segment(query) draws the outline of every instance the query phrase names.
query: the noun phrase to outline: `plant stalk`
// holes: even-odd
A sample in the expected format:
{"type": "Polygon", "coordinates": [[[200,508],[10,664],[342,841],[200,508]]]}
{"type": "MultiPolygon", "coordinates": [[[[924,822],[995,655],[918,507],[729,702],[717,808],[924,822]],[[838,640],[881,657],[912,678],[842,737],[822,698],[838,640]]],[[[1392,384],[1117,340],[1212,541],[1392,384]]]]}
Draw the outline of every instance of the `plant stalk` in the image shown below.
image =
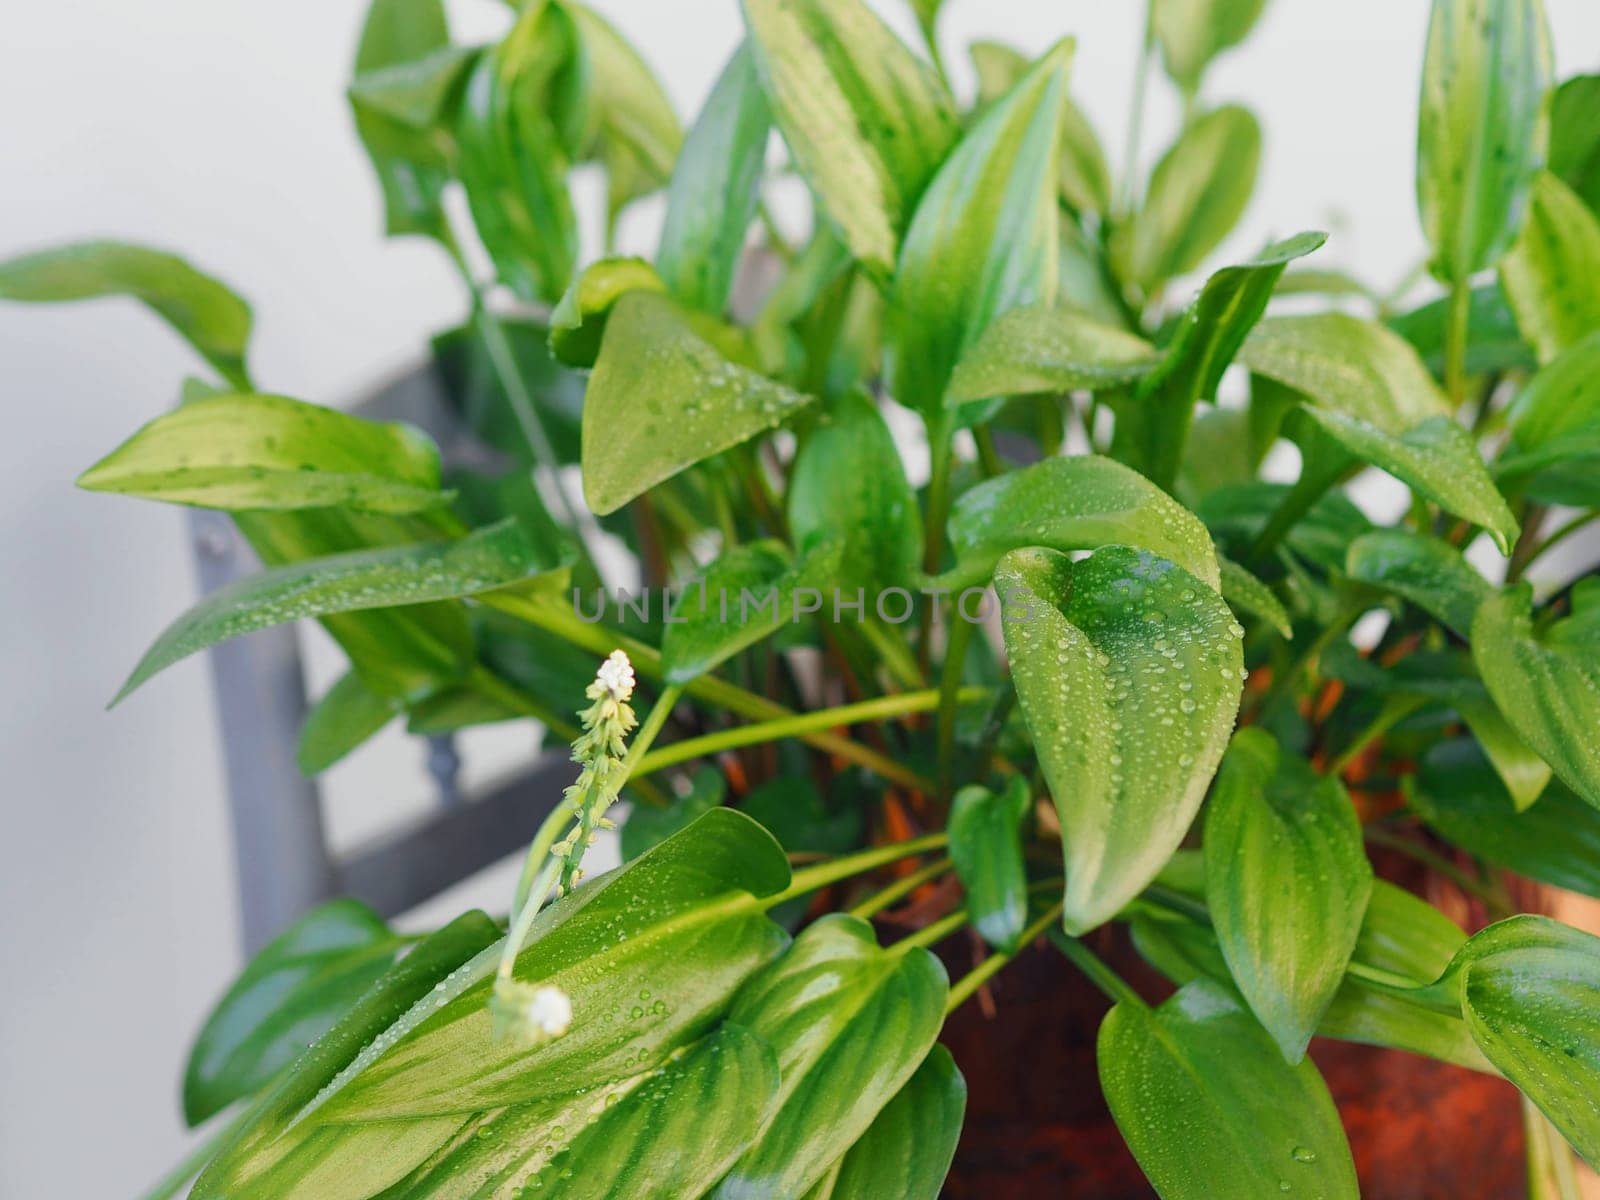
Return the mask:
{"type": "Polygon", "coordinates": [[[1059,920],[1064,905],[1057,901],[1021,932],[1017,951],[993,953],[951,987],[945,1010],[947,1016],[958,1008],[988,981],[1059,920]]]}
{"type": "Polygon", "coordinates": [[[843,880],[905,858],[944,848],[948,843],[948,833],[940,832],[884,846],[875,847],[794,872],[789,888],[763,901],[764,907],[769,908],[843,880]]]}
{"type": "Polygon", "coordinates": [[[1148,1007],[1142,997],[1108,965],[1082,942],[1059,929],[1051,929],[1048,934],[1049,940],[1104,994],[1115,1003],[1127,1003],[1134,1007],[1143,1009],[1148,1007]]]}
{"type": "Polygon", "coordinates": [[[849,914],[866,920],[889,908],[919,888],[946,873],[953,866],[950,857],[942,857],[897,880],[880,891],[869,896],[848,910],[849,914]]]}

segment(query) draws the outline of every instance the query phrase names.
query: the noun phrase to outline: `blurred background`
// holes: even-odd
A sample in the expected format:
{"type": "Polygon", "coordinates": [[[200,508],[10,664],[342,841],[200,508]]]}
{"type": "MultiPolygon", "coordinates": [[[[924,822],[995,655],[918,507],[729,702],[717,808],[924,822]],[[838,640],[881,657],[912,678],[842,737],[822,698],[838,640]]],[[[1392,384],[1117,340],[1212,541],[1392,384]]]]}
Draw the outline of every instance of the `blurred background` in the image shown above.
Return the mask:
{"type": "MultiPolygon", "coordinates": [[[[174,401],[190,352],[131,302],[45,308],[0,306],[0,388],[14,417],[0,469],[0,658],[8,674],[0,743],[6,778],[0,834],[0,959],[8,976],[0,1019],[0,1198],[130,1196],[166,1169],[186,1145],[176,1097],[183,1055],[200,1019],[240,965],[235,883],[209,674],[195,657],[110,714],[103,706],[152,636],[195,597],[189,529],[177,510],[74,491],[73,476],[174,401]]],[[[233,285],[255,304],[254,370],[270,390],[337,405],[423,359],[429,334],[461,319],[467,302],[447,265],[429,244],[381,239],[379,198],[341,95],[363,12],[362,0],[283,0],[275,5],[79,0],[12,13],[0,46],[0,256],[83,236],[113,236],[173,248],[233,285]]],[[[1406,276],[1422,254],[1412,186],[1417,87],[1428,5],[1422,0],[1274,0],[1254,38],[1211,72],[1208,94],[1254,108],[1267,133],[1262,178],[1250,211],[1223,256],[1306,227],[1334,234],[1315,265],[1349,269],[1385,289],[1406,276]]],[[[1072,90],[1119,161],[1143,5],[1102,0],[947,0],[944,44],[959,86],[972,84],[962,45],[993,37],[1035,53],[1064,32],[1079,36],[1072,90]]],[[[591,0],[651,59],[684,120],[691,118],[741,32],[736,0],[591,0]]],[[[333,840],[347,846],[428,803],[419,744],[391,733],[334,770],[325,788],[333,840]]],[[[1548,0],[1559,77],[1600,65],[1600,3],[1548,0]]],[[[533,734],[515,727],[474,734],[467,747],[469,784],[526,757],[533,734]]],[[[511,881],[503,865],[408,916],[418,926],[470,903],[504,909],[511,881]]],[[[1144,142],[1150,163],[1173,134],[1177,99],[1156,81],[1144,142]]],[[[454,5],[458,38],[498,31],[508,11],[492,0],[454,5]]],[[[623,248],[650,252],[661,207],[645,202],[624,218],[623,248]]],[[[336,664],[325,647],[310,645],[313,691],[330,681],[336,664]]],[[[886,18],[911,37],[909,5],[875,0],[886,18]]]]}

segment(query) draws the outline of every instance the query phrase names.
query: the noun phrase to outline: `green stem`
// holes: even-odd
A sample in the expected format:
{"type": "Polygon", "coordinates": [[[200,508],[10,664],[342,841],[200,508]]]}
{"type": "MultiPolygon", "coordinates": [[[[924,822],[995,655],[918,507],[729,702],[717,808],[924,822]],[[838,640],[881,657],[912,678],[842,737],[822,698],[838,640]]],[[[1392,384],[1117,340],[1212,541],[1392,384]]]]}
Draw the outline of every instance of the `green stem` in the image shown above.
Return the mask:
{"type": "Polygon", "coordinates": [[[967,909],[963,907],[896,942],[892,948],[894,953],[908,953],[912,950],[920,948],[927,949],[964,927],[970,919],[967,909]]]}
{"type": "Polygon", "coordinates": [[[1515,554],[1507,572],[1507,583],[1518,582],[1528,568],[1541,556],[1568,537],[1600,519],[1600,508],[1591,511],[1579,513],[1552,532],[1520,559],[1515,554]]]}
{"type": "Polygon", "coordinates": [[[1144,1009],[1147,1005],[1134,989],[1081,941],[1058,929],[1051,929],[1048,936],[1051,943],[1114,1003],[1127,1003],[1133,1007],[1144,1009]]]}
{"type": "MultiPolygon", "coordinates": [[[[714,755],[732,749],[794,737],[819,730],[929,711],[937,707],[942,699],[940,691],[928,690],[902,693],[816,711],[791,715],[781,719],[727,729],[673,743],[651,752],[638,765],[633,777],[647,775],[682,762],[714,755]]],[[[988,691],[982,688],[970,688],[957,698],[972,701],[987,697],[988,691]]]]}
{"type": "Polygon", "coordinates": [[[878,654],[889,674],[900,686],[915,689],[924,688],[926,681],[898,626],[882,627],[874,620],[869,619],[862,622],[858,627],[861,636],[878,654]]]}
{"type": "Polygon", "coordinates": [[[944,547],[944,528],[950,501],[950,485],[955,427],[953,414],[942,410],[927,422],[930,460],[930,476],[927,494],[924,558],[924,572],[931,576],[939,573],[944,547]]]}
{"type": "Polygon", "coordinates": [[[952,867],[952,860],[947,857],[942,857],[897,880],[880,891],[871,895],[847,910],[850,915],[867,919],[891,907],[918,888],[942,875],[952,867]]]}
{"type": "Polygon", "coordinates": [[[1259,565],[1294,527],[1316,504],[1332,485],[1336,476],[1330,473],[1313,471],[1308,467],[1278,505],[1246,553],[1245,562],[1252,566],[1259,565]]]}
{"type": "Polygon", "coordinates": [[[945,1011],[947,1016],[973,995],[991,978],[1012,961],[1022,950],[1030,945],[1059,920],[1064,905],[1058,901],[1047,909],[1038,919],[1023,930],[1016,951],[992,954],[950,988],[945,1011]]]}
{"type": "Polygon", "coordinates": [[[1452,284],[1449,299],[1445,343],[1445,377],[1446,389],[1453,409],[1459,409],[1466,400],[1466,354],[1469,331],[1471,295],[1470,285],[1463,279],[1452,284]]]}
{"type": "Polygon", "coordinates": [[[1365,604],[1348,604],[1291,663],[1280,675],[1276,676],[1257,710],[1260,713],[1267,713],[1279,702],[1293,695],[1301,675],[1320,660],[1322,655],[1366,609],[1365,604]]]}
{"type": "Polygon", "coordinates": [[[948,833],[939,832],[885,846],[875,847],[794,872],[790,886],[780,893],[765,899],[762,904],[769,909],[792,899],[820,889],[834,883],[905,858],[944,848],[948,843],[948,833]]]}
{"type": "Polygon", "coordinates": [[[937,738],[937,764],[940,795],[947,800],[953,792],[955,759],[955,729],[957,710],[962,694],[961,682],[973,625],[961,615],[958,604],[951,607],[952,619],[938,697],[937,738]]]}
{"type": "MultiPolygon", "coordinates": [[[[639,674],[660,679],[665,671],[659,650],[599,624],[587,624],[557,602],[504,590],[482,594],[480,602],[560,637],[575,646],[603,655],[618,647],[626,651],[639,674]]],[[[934,783],[878,752],[847,737],[818,731],[796,735],[814,747],[874,772],[885,779],[919,792],[933,793],[934,783]]],[[[791,710],[719,678],[704,675],[685,685],[686,694],[753,721],[782,720],[796,715],[791,710]]]]}
{"type": "Polygon", "coordinates": [[[187,1183],[200,1173],[216,1154],[233,1139],[256,1113],[256,1105],[247,1104],[213,1132],[209,1133],[186,1154],[183,1159],[170,1170],[147,1191],[142,1194],[139,1200],[175,1200],[187,1183]]]}

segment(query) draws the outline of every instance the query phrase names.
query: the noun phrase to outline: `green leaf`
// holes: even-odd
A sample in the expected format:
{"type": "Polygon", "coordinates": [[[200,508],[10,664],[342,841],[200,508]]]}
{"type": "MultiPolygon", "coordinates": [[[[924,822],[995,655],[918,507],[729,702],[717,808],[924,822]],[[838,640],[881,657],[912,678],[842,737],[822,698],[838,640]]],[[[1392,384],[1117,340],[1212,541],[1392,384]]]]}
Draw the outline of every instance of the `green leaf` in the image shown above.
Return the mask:
{"type": "Polygon", "coordinates": [[[265,1152],[290,1119],[399,1016],[440,987],[459,968],[498,940],[501,930],[482,912],[473,910],[426,937],[373,984],[326,1032],[288,1067],[275,1086],[254,1102],[241,1126],[204,1169],[191,1192],[191,1200],[237,1200],[241,1180],[258,1174],[265,1152]]]}
{"type": "Polygon", "coordinates": [[[780,775],[753,789],[737,806],[739,810],[759,822],[789,854],[812,854],[839,855],[860,845],[864,825],[860,808],[844,806],[832,811],[809,776],[780,775]]]}
{"type": "Polygon", "coordinates": [[[388,970],[402,944],[378,915],[356,900],[342,898],[320,905],[291,925],[253,958],[208,1016],[190,1052],[183,1085],[184,1116],[191,1127],[199,1124],[230,1104],[258,1092],[334,1024],[371,985],[388,970]]]}
{"type": "Polygon", "coordinates": [[[985,110],[946,158],[918,204],[904,239],[890,294],[885,338],[886,386],[897,401],[928,416],[941,410],[956,363],[991,320],[1012,307],[1053,301],[1058,281],[1058,216],[1055,183],[1055,153],[1073,43],[1067,39],[1050,51],[1000,101],[985,110]]]}
{"type": "Polygon", "coordinates": [[[1600,328],[1568,348],[1530,379],[1512,403],[1507,414],[1512,439],[1495,465],[1496,476],[1504,485],[1545,503],[1567,504],[1582,507],[1600,506],[1600,371],[1600,328]]]}
{"type": "Polygon", "coordinates": [[[553,96],[581,62],[579,34],[567,6],[542,2],[526,6],[514,27],[494,52],[483,55],[467,79],[454,134],[459,147],[458,170],[477,231],[501,281],[525,299],[555,302],[567,288],[578,252],[576,220],[566,182],[573,131],[558,129],[551,116],[560,114],[553,96]]]}
{"type": "Polygon", "coordinates": [[[1151,10],[1151,30],[1161,50],[1167,72],[1185,94],[1192,95],[1198,91],[1206,68],[1222,52],[1244,41],[1265,8],[1266,0],[1154,0],[1151,10]]]}
{"type": "Polygon", "coordinates": [[[58,247],[0,261],[0,298],[34,303],[83,300],[111,296],[127,296],[141,301],[174,329],[230,383],[239,388],[249,387],[246,355],[252,320],[249,306],[227,286],[175,256],[149,248],[113,241],[89,241],[58,247]]]}
{"type": "Polygon", "coordinates": [[[919,59],[859,0],[742,0],[756,62],[776,122],[804,179],[855,258],[885,276],[893,270],[900,237],[922,192],[960,130],[954,103],[934,71],[919,59]]]}
{"type": "Polygon", "coordinates": [[[1567,185],[1546,171],[1534,179],[1527,218],[1517,238],[1501,264],[1500,279],[1519,327],[1545,363],[1600,328],[1600,220],[1567,185]]]}
{"type": "MultiPolygon", "coordinates": [[[[549,1194],[586,1200],[606,1200],[621,1196],[700,1196],[715,1182],[755,1137],[778,1092],[778,1072],[770,1046],[747,1030],[730,1022],[661,1067],[600,1091],[600,1096],[575,1095],[485,1114],[474,1120],[442,1150],[395,1187],[396,1194],[423,1200],[463,1200],[482,1195],[486,1180],[515,1195],[549,1194]]],[[[306,1194],[323,1195],[313,1187],[306,1194]]]]}
{"type": "Polygon", "coordinates": [[[902,587],[915,577],[922,541],[922,526],[915,494],[908,482],[896,443],[876,405],[866,394],[856,390],[840,398],[804,439],[790,471],[787,504],[790,531],[797,545],[813,544],[835,535],[844,539],[840,581],[849,587],[902,587]]]}
{"type": "Polygon", "coordinates": [[[558,986],[570,996],[576,1018],[567,1035],[532,1048],[493,1038],[486,1003],[499,953],[495,946],[450,980],[449,986],[411,1010],[347,1069],[302,1122],[333,1124],[482,1111],[502,1105],[544,1101],[649,1071],[701,1036],[724,1014],[736,987],[780,952],[787,938],[763,913],[760,899],[787,887],[790,871],[781,849],[754,821],[730,809],[718,807],[632,862],[579,889],[541,914],[515,966],[515,978],[558,986]]]}
{"type": "Polygon", "coordinates": [[[112,702],[116,704],[156,674],[192,654],[233,637],[302,618],[456,598],[506,586],[571,563],[570,549],[564,542],[538,535],[513,518],[456,540],[363,550],[269,569],[213,591],[167,627],[148,650],[112,702]]]}
{"type": "Polygon", "coordinates": [[[881,950],[868,922],[843,914],[830,914],[803,930],[787,953],[746,985],[728,1015],[769,1042],[777,1052],[781,1079],[779,1108],[756,1142],[712,1194],[718,1200],[782,1200],[802,1196],[868,1129],[879,1113],[908,1082],[930,1050],[942,1024],[948,987],[943,965],[924,948],[881,950]]]}
{"type": "Polygon", "coordinates": [[[606,514],[691,465],[778,426],[787,417],[815,401],[813,397],[786,388],[745,367],[732,363],[699,332],[668,298],[648,292],[631,292],[616,301],[586,394],[583,415],[583,480],[586,500],[595,514],[606,514]]]}
{"type": "Polygon", "coordinates": [[[373,165],[383,197],[386,230],[391,236],[418,232],[441,240],[449,236],[440,197],[451,176],[440,130],[447,98],[453,95],[475,52],[450,46],[447,20],[441,0],[370,0],[357,53],[350,96],[357,132],[373,165]]]}
{"type": "Polygon", "coordinates": [[[951,406],[1004,396],[1064,393],[1075,390],[1103,391],[1117,388],[1144,378],[1161,360],[1154,348],[1142,338],[1071,309],[1037,305],[1013,309],[998,316],[962,356],[953,373],[944,403],[951,406]]]}
{"type": "Polygon", "coordinates": [[[1223,954],[1242,995],[1290,1064],[1300,1062],[1319,1022],[1345,975],[1373,885],[1356,812],[1338,780],[1318,776],[1304,760],[1281,752],[1271,736],[1258,728],[1236,734],[1220,769],[1205,825],[1206,895],[1223,954]]]}
{"type": "Polygon", "coordinates": [[[1531,589],[1524,585],[1489,596],[1480,607],[1471,631],[1471,647],[1475,663],[1497,707],[1518,735],[1583,799],[1600,808],[1600,743],[1593,735],[1600,722],[1600,631],[1594,618],[1600,606],[1592,590],[1574,593],[1574,615],[1538,633],[1533,629],[1531,589]]]}
{"type": "Polygon", "coordinates": [[[749,45],[741,44],[722,72],[686,140],[673,173],[657,259],[658,268],[670,291],[684,303],[719,317],[726,308],[751,222],[755,214],[772,119],[749,45]]]}
{"type": "Polygon", "coordinates": [[[574,280],[550,315],[549,347],[557,361],[572,367],[593,367],[599,355],[605,328],[611,311],[621,297],[632,291],[664,292],[667,288],[654,268],[642,259],[630,257],[600,259],[586,267],[574,280]]]}
{"type": "Polygon", "coordinates": [[[1561,84],[1552,95],[1548,165],[1550,170],[1571,187],[1593,211],[1600,213],[1600,73],[1573,77],[1561,84]]]}
{"type": "Polygon", "coordinates": [[[447,504],[451,495],[439,490],[439,451],[423,433],[405,424],[376,422],[281,396],[238,394],[198,398],[150,422],[77,478],[79,487],[174,503],[229,510],[283,510],[339,506],[375,513],[407,514],[447,504]]]}
{"type": "Polygon", "coordinates": [[[1224,373],[1262,313],[1287,264],[1318,249],[1327,240],[1324,233],[1306,232],[1268,246],[1251,260],[1215,271],[1183,314],[1158,366],[1139,382],[1132,400],[1118,414],[1115,446],[1131,450],[1153,480],[1170,489],[1176,479],[1196,401],[1214,398],[1224,373]]]}
{"type": "Polygon", "coordinates": [[[1454,968],[1464,1019],[1483,1053],[1536,1104],[1581,1155],[1592,1164],[1600,1162],[1600,1109],[1595,1098],[1600,1092],[1600,1033],[1593,1018],[1600,1001],[1600,939],[1545,917],[1523,914],[1490,926],[1469,939],[1454,968]]]}
{"type": "Polygon", "coordinates": [[[937,1200],[954,1156],[963,1119],[968,1088],[947,1049],[936,1044],[913,1076],[877,1116],[870,1127],[804,1200],[937,1200]]]}
{"type": "Polygon", "coordinates": [[[1143,551],[1113,545],[1077,562],[1051,550],[1012,550],[996,568],[995,586],[1001,600],[1005,639],[1018,698],[1061,821],[1066,875],[1063,921],[1068,932],[1081,933],[1106,921],[1153,879],[1187,832],[1231,733],[1242,688],[1241,630],[1218,594],[1183,568],[1143,551]]]}
{"type": "Polygon", "coordinates": [[[1093,549],[1120,543],[1149,550],[1169,559],[1213,589],[1219,584],[1217,561],[1209,534],[1196,516],[1138,473],[1108,458],[1089,455],[1051,459],[997,476],[965,492],[954,504],[947,528],[958,563],[940,582],[954,589],[985,583],[1006,551],[1034,545],[1062,551],[1093,549]]]}
{"type": "Polygon", "coordinates": [[[1267,585],[1243,567],[1229,559],[1219,556],[1220,590],[1225,600],[1236,613],[1262,619],[1285,639],[1292,639],[1293,631],[1289,613],[1278,598],[1267,585]]]}
{"type": "Polygon", "coordinates": [[[1346,573],[1353,579],[1396,594],[1425,611],[1465,639],[1469,637],[1477,609],[1493,588],[1455,547],[1441,539],[1402,528],[1383,528],[1366,533],[1351,543],[1347,555],[1346,573]]]}
{"type": "Polygon", "coordinates": [[[1442,394],[1411,347],[1385,327],[1337,312],[1310,316],[1272,318],[1260,323],[1245,342],[1238,357],[1253,371],[1303,393],[1309,403],[1305,411],[1321,429],[1353,455],[1388,472],[1449,511],[1487,529],[1504,552],[1508,553],[1518,525],[1490,478],[1470,434],[1452,419],[1442,394]]]}
{"type": "Polygon", "coordinates": [[[1196,269],[1239,221],[1253,192],[1260,155],[1261,133],[1255,117],[1246,109],[1229,104],[1194,119],[1158,163],[1152,175],[1144,205],[1132,219],[1127,247],[1129,279],[1149,293],[1170,279],[1196,269]]]}
{"type": "Polygon", "coordinates": [[[722,804],[726,793],[726,780],[718,769],[703,766],[693,774],[689,792],[677,798],[669,808],[654,808],[636,803],[623,825],[619,834],[622,861],[630,862],[686,827],[703,814],[722,804]]]}
{"type": "Polygon", "coordinates": [[[1031,804],[1026,780],[1016,775],[999,796],[980,784],[963,787],[954,798],[948,823],[951,858],[966,895],[966,906],[976,929],[990,944],[1007,953],[1017,950],[1027,917],[1027,882],[1020,831],[1031,804]]]}
{"type": "Polygon", "coordinates": [[[1114,1118],[1136,1159],[1164,1200],[1261,1200],[1284,1191],[1334,1200],[1359,1196],[1355,1171],[1336,1109],[1313,1063],[1286,1064],[1272,1039],[1219,983],[1197,979],[1154,1011],[1124,1000],[1110,1010],[1100,1028],[1097,1049],[1101,1085],[1114,1118]]]}
{"type": "MultiPolygon", "coordinates": [[[[1259,480],[1245,484],[1229,485],[1203,497],[1196,511],[1220,546],[1233,547],[1241,556],[1254,544],[1272,514],[1286,502],[1291,486],[1259,480]]],[[[1364,514],[1339,491],[1327,491],[1286,535],[1285,545],[1297,556],[1327,571],[1344,571],[1349,543],[1373,527],[1364,514]]]]}
{"type": "Polygon", "coordinates": [[[332,766],[384,728],[395,717],[397,709],[392,699],[372,690],[355,671],[345,674],[325,692],[308,714],[302,727],[297,750],[297,762],[304,775],[316,775],[332,766]]]}
{"type": "Polygon", "coordinates": [[[1446,284],[1466,284],[1475,273],[1496,264],[1521,225],[1529,183],[1544,157],[1549,128],[1543,100],[1551,77],[1551,49],[1541,0],[1434,0],[1424,61],[1418,137],[1417,192],[1424,232],[1434,251],[1429,270],[1446,284]]]}
{"type": "Polygon", "coordinates": [[[1541,882],[1600,898],[1600,814],[1558,782],[1548,787],[1526,811],[1520,811],[1480,748],[1463,738],[1434,745],[1424,759],[1408,803],[1439,836],[1479,857],[1541,882]]]}

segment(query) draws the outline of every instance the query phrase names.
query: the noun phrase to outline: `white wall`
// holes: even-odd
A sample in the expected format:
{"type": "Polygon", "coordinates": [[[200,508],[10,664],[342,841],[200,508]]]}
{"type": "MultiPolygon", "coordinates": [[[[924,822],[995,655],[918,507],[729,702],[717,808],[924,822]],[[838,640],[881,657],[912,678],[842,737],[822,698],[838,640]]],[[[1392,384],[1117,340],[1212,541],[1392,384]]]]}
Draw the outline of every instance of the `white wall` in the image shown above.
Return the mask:
{"type": "MultiPolygon", "coordinates": [[[[6,775],[0,843],[0,957],[7,974],[0,1014],[0,1198],[130,1196],[174,1159],[184,1142],[174,1100],[182,1052],[199,1016],[237,967],[231,870],[207,677],[199,659],[179,667],[111,715],[101,708],[146,641],[193,596],[182,517],[167,509],[74,492],[72,476],[169,403],[189,360],[183,348],[133,306],[110,302],[46,310],[0,306],[0,387],[10,419],[0,455],[0,659],[6,670],[0,752],[6,775]]],[[[340,99],[361,8],[357,0],[281,0],[277,3],[75,1],[21,6],[7,16],[0,51],[0,255],[88,234],[116,235],[178,248],[252,297],[259,320],[254,365],[269,388],[333,402],[420,352],[429,331],[462,312],[461,292],[427,246],[381,241],[375,195],[340,99]]],[[[1212,94],[1254,105],[1267,127],[1265,181],[1235,246],[1312,225],[1336,233],[1322,260],[1394,282],[1420,254],[1410,175],[1418,65],[1427,5],[1420,0],[1276,0],[1253,46],[1215,71],[1212,94]]],[[[1061,30],[1080,34],[1075,89],[1114,151],[1121,147],[1138,5],[1100,0],[949,0],[948,46],[984,35],[1039,49],[1061,30]]],[[[738,35],[735,0],[602,0],[657,66],[682,113],[691,114],[738,35]]],[[[334,782],[335,821],[364,829],[421,796],[410,776],[414,752],[392,740],[334,782]]],[[[1592,0],[1548,0],[1564,73],[1596,65],[1600,9],[1592,0]]],[[[1158,152],[1173,106],[1159,91],[1146,150],[1158,152]]],[[[493,28],[497,8],[483,0],[466,15],[477,28],[493,28]]]]}

